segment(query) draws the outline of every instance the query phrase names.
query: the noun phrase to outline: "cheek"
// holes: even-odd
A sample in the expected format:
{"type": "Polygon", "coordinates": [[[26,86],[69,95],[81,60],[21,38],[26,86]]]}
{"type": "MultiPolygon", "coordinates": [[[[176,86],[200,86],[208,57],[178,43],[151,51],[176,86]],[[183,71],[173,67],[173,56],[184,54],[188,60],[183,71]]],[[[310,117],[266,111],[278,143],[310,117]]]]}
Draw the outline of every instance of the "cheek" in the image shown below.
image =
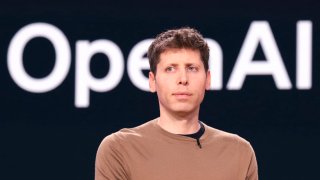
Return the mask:
{"type": "Polygon", "coordinates": [[[174,77],[165,77],[167,76],[158,78],[156,82],[157,86],[158,87],[164,89],[169,89],[170,86],[170,84],[171,86],[174,81],[174,77]]]}
{"type": "Polygon", "coordinates": [[[155,83],[155,86],[158,94],[161,93],[166,90],[166,85],[161,79],[157,79],[155,83]]]}
{"type": "Polygon", "coordinates": [[[207,80],[206,76],[195,76],[193,79],[194,86],[198,87],[199,88],[206,87],[207,81],[207,80]]]}
{"type": "Polygon", "coordinates": [[[194,87],[193,85],[192,88],[193,86],[193,91],[196,92],[197,92],[198,96],[201,96],[198,98],[202,98],[200,97],[204,96],[206,89],[207,85],[206,80],[205,81],[202,77],[202,79],[198,79],[198,81],[195,81],[194,87]]]}

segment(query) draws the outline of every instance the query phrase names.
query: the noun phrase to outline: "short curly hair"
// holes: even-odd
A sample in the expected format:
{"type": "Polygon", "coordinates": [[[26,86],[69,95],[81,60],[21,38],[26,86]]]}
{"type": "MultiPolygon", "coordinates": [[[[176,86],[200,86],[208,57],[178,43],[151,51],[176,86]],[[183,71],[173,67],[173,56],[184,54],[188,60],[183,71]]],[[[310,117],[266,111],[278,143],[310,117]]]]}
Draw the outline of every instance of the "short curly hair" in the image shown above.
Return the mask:
{"type": "Polygon", "coordinates": [[[209,49],[208,45],[201,34],[195,29],[188,27],[182,27],[184,28],[174,29],[168,30],[164,32],[159,34],[149,47],[147,55],[148,55],[151,73],[152,71],[155,75],[157,68],[156,70],[157,65],[159,62],[160,54],[169,49],[181,49],[185,48],[186,49],[199,50],[202,62],[206,71],[209,69],[209,49]]]}

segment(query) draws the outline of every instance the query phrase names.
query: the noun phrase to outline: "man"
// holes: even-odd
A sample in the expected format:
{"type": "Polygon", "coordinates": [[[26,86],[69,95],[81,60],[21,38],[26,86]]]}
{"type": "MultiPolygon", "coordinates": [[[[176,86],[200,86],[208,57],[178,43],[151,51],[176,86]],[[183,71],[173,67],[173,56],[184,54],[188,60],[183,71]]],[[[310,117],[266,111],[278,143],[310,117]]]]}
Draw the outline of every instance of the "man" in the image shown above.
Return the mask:
{"type": "Polygon", "coordinates": [[[215,129],[199,121],[199,109],[205,94],[205,90],[209,89],[211,76],[208,69],[209,49],[207,44],[200,33],[190,28],[182,28],[167,31],[158,35],[149,48],[148,55],[150,64],[149,83],[151,92],[156,92],[158,97],[160,112],[160,117],[134,128],[123,129],[106,137],[102,142],[97,152],[95,172],[95,180],[119,179],[144,180],[258,180],[256,157],[250,144],[239,136],[215,129]]]}

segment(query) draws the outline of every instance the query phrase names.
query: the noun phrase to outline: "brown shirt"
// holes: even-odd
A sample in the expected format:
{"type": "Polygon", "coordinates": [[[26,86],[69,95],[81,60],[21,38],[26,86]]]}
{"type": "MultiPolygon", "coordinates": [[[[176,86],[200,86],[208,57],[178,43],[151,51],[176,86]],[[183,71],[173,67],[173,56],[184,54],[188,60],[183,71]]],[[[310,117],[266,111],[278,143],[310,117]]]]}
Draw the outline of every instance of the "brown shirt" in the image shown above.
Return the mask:
{"type": "Polygon", "coordinates": [[[199,148],[195,139],[188,137],[170,133],[162,129],[157,123],[155,119],[137,127],[128,129],[123,129],[106,137],[101,143],[96,156],[95,180],[158,180],[240,180],[258,180],[258,172],[256,158],[253,150],[251,146],[247,141],[240,137],[205,125],[205,132],[200,139],[202,148],[199,148]]]}

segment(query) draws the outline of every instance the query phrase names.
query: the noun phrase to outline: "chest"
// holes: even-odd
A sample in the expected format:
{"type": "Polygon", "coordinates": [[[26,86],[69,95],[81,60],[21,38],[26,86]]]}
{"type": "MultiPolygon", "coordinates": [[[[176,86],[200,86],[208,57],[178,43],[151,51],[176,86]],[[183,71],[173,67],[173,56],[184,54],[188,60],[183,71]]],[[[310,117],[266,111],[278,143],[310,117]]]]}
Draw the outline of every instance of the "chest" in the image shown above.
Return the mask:
{"type": "Polygon", "coordinates": [[[186,180],[200,180],[212,179],[219,180],[229,180],[245,179],[240,177],[239,176],[239,167],[237,155],[232,148],[222,148],[205,146],[205,144],[201,150],[196,144],[187,144],[181,145],[169,145],[166,147],[157,147],[156,143],[153,147],[136,147],[136,151],[131,151],[129,164],[130,170],[130,176],[132,180],[142,180],[147,179],[158,180],[177,180],[181,179],[186,180]]]}

